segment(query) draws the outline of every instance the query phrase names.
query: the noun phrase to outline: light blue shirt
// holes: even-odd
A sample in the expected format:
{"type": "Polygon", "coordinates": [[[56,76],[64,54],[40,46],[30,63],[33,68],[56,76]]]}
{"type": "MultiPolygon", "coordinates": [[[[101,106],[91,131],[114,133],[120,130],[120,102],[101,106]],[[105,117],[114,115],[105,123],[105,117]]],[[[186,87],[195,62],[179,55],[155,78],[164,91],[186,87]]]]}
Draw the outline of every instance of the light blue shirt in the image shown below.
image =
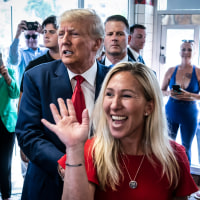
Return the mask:
{"type": "Polygon", "coordinates": [[[19,39],[17,38],[16,37],[11,45],[9,50],[9,54],[8,63],[12,65],[17,65],[17,72],[16,70],[18,77],[18,83],[20,87],[21,80],[26,67],[29,63],[31,61],[35,59],[40,56],[44,55],[47,51],[48,49],[39,47],[35,50],[32,49],[27,47],[28,48],[19,48],[19,39]]]}

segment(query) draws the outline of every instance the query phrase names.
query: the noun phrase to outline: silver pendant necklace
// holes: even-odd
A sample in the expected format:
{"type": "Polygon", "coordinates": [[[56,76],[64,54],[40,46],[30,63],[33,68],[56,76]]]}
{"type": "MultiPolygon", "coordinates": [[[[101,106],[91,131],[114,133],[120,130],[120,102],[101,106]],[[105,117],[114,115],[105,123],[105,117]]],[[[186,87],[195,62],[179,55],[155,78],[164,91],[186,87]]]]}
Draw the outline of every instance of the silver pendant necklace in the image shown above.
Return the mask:
{"type": "Polygon", "coordinates": [[[122,160],[128,175],[130,180],[129,185],[130,188],[133,189],[137,188],[138,185],[136,179],[137,176],[143,162],[145,155],[145,153],[143,156],[139,166],[136,172],[134,179],[132,179],[126,165],[123,159],[121,153],[120,155],[122,160]]]}

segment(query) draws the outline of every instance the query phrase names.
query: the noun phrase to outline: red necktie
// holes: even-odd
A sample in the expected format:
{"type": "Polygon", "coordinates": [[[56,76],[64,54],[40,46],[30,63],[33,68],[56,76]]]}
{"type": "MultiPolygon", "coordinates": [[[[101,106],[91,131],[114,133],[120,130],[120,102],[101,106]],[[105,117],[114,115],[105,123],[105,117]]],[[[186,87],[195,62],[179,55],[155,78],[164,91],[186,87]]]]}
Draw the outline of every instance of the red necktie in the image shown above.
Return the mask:
{"type": "Polygon", "coordinates": [[[76,86],[74,90],[74,92],[72,96],[72,101],[75,108],[77,119],[79,123],[82,123],[82,113],[85,108],[86,108],[85,103],[84,95],[81,87],[81,83],[85,80],[82,76],[78,75],[74,77],[74,78],[77,82],[76,86]]]}
{"type": "MultiPolygon", "coordinates": [[[[85,101],[83,92],[81,88],[81,83],[85,80],[82,76],[78,75],[79,76],[75,76],[74,79],[76,79],[77,83],[76,84],[76,88],[75,86],[74,92],[72,96],[72,102],[73,102],[76,113],[76,116],[79,123],[82,123],[82,113],[85,108],[85,101]]],[[[58,162],[61,166],[64,170],[65,169],[66,155],[66,154],[58,160],[58,162]]]]}
{"type": "MultiPolygon", "coordinates": [[[[83,92],[81,87],[81,83],[85,80],[84,79],[82,76],[78,75],[73,78],[76,79],[77,83],[75,87],[74,92],[72,96],[72,101],[75,108],[77,119],[79,123],[82,123],[82,113],[86,106],[85,105],[85,101],[83,92]]],[[[58,160],[58,162],[65,170],[66,155],[66,154],[58,160]]]]}

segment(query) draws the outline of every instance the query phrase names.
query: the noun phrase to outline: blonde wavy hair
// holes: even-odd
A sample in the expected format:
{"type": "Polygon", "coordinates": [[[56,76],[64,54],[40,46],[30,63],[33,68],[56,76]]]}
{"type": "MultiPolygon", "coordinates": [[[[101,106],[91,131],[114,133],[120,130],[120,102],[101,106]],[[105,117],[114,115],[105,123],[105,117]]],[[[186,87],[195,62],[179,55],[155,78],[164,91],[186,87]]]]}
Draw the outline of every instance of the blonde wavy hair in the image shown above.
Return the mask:
{"type": "Polygon", "coordinates": [[[119,140],[114,138],[110,133],[108,125],[106,119],[106,114],[103,108],[103,102],[105,94],[105,90],[112,76],[123,71],[127,71],[131,73],[133,77],[137,79],[141,85],[143,89],[143,94],[147,101],[153,100],[154,104],[154,109],[150,115],[146,118],[144,132],[141,145],[143,149],[144,153],[153,165],[155,164],[152,157],[152,153],[156,157],[162,166],[162,175],[166,174],[170,184],[169,186],[173,185],[176,187],[180,178],[179,167],[168,137],[167,123],[166,120],[162,95],[157,79],[153,71],[146,66],[139,63],[124,62],[116,65],[110,70],[105,79],[102,86],[99,96],[95,105],[92,119],[94,131],[95,142],[92,150],[95,164],[99,181],[101,188],[105,190],[107,185],[116,191],[116,186],[119,185],[120,178],[123,178],[122,170],[120,169],[120,165],[118,161],[118,157],[120,152],[121,152],[119,140]]]}

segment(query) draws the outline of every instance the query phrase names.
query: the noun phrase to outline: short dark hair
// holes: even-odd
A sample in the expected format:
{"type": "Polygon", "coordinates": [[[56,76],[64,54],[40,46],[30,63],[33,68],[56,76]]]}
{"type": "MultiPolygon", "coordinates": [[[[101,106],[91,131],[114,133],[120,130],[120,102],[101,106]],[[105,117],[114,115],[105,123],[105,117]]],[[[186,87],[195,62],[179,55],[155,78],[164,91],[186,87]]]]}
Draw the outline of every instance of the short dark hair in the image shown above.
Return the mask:
{"type": "Polygon", "coordinates": [[[42,26],[43,30],[44,28],[47,24],[52,24],[56,30],[57,28],[58,30],[57,17],[54,15],[52,15],[48,17],[43,21],[42,26]]]}
{"type": "Polygon", "coordinates": [[[128,21],[124,16],[120,15],[111,15],[113,16],[109,16],[106,20],[104,24],[105,26],[107,22],[112,21],[119,21],[124,23],[126,27],[127,31],[128,34],[129,32],[129,25],[128,21]]]}
{"type": "Polygon", "coordinates": [[[130,27],[130,34],[131,34],[135,31],[133,30],[137,28],[140,29],[145,29],[147,28],[143,25],[139,24],[135,24],[131,26],[130,27]]]}

